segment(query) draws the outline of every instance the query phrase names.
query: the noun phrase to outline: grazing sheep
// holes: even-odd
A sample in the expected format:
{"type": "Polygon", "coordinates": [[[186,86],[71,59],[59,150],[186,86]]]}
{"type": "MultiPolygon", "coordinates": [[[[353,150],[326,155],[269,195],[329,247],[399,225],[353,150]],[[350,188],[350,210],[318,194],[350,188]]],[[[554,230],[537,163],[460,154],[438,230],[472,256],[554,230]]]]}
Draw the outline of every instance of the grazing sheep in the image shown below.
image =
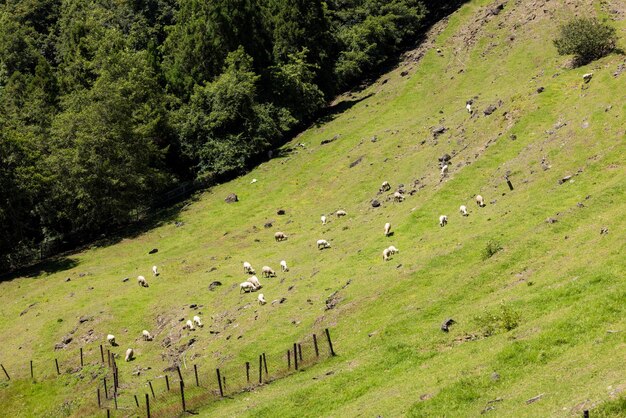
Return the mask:
{"type": "Polygon", "coordinates": [[[473,112],[472,107],[472,103],[471,101],[467,101],[466,104],[466,108],[469,114],[472,114],[473,112]]]}
{"type": "Polygon", "coordinates": [[[153,273],[155,277],[160,275],[159,274],[158,269],[156,265],[155,264],[152,268],[153,273]]]}
{"type": "Polygon", "coordinates": [[[393,196],[394,200],[394,201],[398,202],[402,202],[405,198],[404,197],[400,192],[396,191],[393,196]]]}
{"type": "Polygon", "coordinates": [[[253,184],[257,182],[257,179],[255,178],[253,178],[250,183],[253,184]]]}
{"type": "Polygon", "coordinates": [[[392,254],[392,252],[388,249],[390,248],[387,248],[383,250],[383,260],[387,262],[392,254]]]}
{"type": "Polygon", "coordinates": [[[379,190],[381,192],[385,192],[390,190],[391,188],[390,184],[386,181],[384,181],[381,186],[379,190]]]}
{"type": "Polygon", "coordinates": [[[445,215],[441,215],[439,218],[439,223],[441,227],[444,227],[447,223],[448,221],[448,217],[445,215]]]}
{"type": "Polygon", "coordinates": [[[342,217],[347,215],[347,212],[343,210],[339,210],[336,212],[336,216],[338,217],[342,217]]]}
{"type": "Polygon", "coordinates": [[[321,239],[317,241],[317,246],[319,250],[327,248],[331,248],[331,245],[325,240],[323,239],[321,239]]]}
{"type": "Polygon", "coordinates": [[[459,210],[462,215],[463,216],[467,216],[469,215],[467,211],[467,207],[465,205],[461,205],[459,210]]]}
{"type": "Polygon", "coordinates": [[[391,225],[390,223],[386,223],[384,227],[384,232],[385,236],[389,236],[389,235],[391,231],[391,225]]]}
{"type": "Polygon", "coordinates": [[[484,199],[481,195],[477,195],[475,199],[476,199],[476,204],[477,202],[478,206],[483,207],[485,206],[484,199]]]}
{"type": "Polygon", "coordinates": [[[142,331],[143,339],[146,341],[151,341],[153,340],[153,336],[151,335],[149,331],[145,330],[142,331]]]}
{"type": "Polygon", "coordinates": [[[255,270],[254,270],[249,262],[245,261],[243,264],[244,273],[255,274],[255,270]]]}
{"type": "Polygon", "coordinates": [[[326,225],[327,220],[326,216],[322,215],[321,218],[322,225],[326,225]]]}
{"type": "Polygon", "coordinates": [[[187,320],[186,323],[185,328],[189,329],[190,330],[195,330],[194,324],[191,320],[187,320]]]}
{"type": "Polygon", "coordinates": [[[441,174],[442,176],[446,176],[448,172],[448,166],[446,163],[441,169],[441,174]]]}
{"type": "Polygon", "coordinates": [[[111,334],[108,334],[107,337],[107,342],[113,346],[117,345],[116,344],[115,340],[115,336],[111,334]]]}
{"type": "Polygon", "coordinates": [[[132,361],[134,358],[134,351],[132,348],[128,348],[126,351],[125,360],[127,362],[132,361]]]}
{"type": "Polygon", "coordinates": [[[253,291],[255,289],[254,285],[250,282],[247,281],[245,282],[240,283],[240,293],[242,291],[246,293],[253,291]]]}
{"type": "Polygon", "coordinates": [[[257,299],[258,299],[260,305],[262,305],[266,304],[266,301],[264,297],[264,294],[259,294],[257,299]]]}
{"type": "Polygon", "coordinates": [[[278,241],[282,241],[287,239],[287,235],[282,232],[278,231],[280,232],[276,232],[274,236],[275,236],[275,239],[278,243],[278,241]]]}
{"type": "Polygon", "coordinates": [[[138,284],[143,287],[149,287],[149,286],[144,276],[138,276],[137,281],[138,279],[138,284]]]}
{"type": "Polygon", "coordinates": [[[248,282],[252,284],[254,288],[253,290],[256,290],[261,288],[262,286],[257,277],[255,276],[253,276],[248,279],[248,282]]]}
{"type": "Polygon", "coordinates": [[[263,266],[262,271],[262,275],[265,277],[275,277],[276,275],[276,274],[273,269],[268,266],[263,266]]]}
{"type": "Polygon", "coordinates": [[[396,247],[392,245],[393,246],[389,246],[388,249],[391,253],[392,254],[399,253],[399,251],[396,247]]]}
{"type": "Polygon", "coordinates": [[[285,260],[282,260],[280,263],[281,269],[284,273],[285,272],[289,271],[289,269],[285,260]]]}
{"type": "Polygon", "coordinates": [[[196,316],[193,317],[193,323],[194,323],[199,327],[203,327],[203,323],[201,322],[200,317],[196,315],[196,316]]]}

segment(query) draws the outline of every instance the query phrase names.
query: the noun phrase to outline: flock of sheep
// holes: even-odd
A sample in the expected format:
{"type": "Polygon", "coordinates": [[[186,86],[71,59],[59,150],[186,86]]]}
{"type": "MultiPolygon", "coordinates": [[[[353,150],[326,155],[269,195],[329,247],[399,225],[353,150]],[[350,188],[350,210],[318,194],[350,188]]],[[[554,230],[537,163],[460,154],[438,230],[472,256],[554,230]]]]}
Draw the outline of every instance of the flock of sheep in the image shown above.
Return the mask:
{"type": "MultiPolygon", "coordinates": [[[[256,292],[263,287],[256,275],[256,271],[249,262],[243,261],[243,271],[250,276],[247,280],[239,284],[240,293],[256,292]]],[[[197,327],[203,327],[200,317],[196,315],[191,320],[187,320],[184,329],[193,330],[197,327]]],[[[391,245],[382,251],[383,261],[389,261],[393,255],[400,252],[395,246],[391,245]]],[[[270,266],[262,266],[261,273],[264,278],[277,277],[275,272],[270,266]]],[[[330,243],[324,239],[318,239],[317,244],[318,250],[331,248],[330,243]]],[[[277,243],[288,239],[288,236],[283,232],[278,231],[273,235],[277,243]]],[[[384,234],[386,238],[394,234],[391,231],[391,223],[387,222],[384,226],[384,234]]],[[[144,276],[139,275],[137,278],[138,284],[142,287],[149,287],[147,280],[144,276]]],[[[403,201],[404,197],[400,190],[393,193],[393,200],[397,202],[403,201]]],[[[144,341],[152,341],[153,337],[148,330],[142,330],[142,336],[144,341]]],[[[125,357],[126,362],[134,359],[134,350],[128,347],[125,357]]],[[[439,226],[444,227],[448,222],[448,215],[441,215],[439,218],[439,226]]],[[[484,198],[480,195],[476,195],[475,200],[479,207],[484,207],[485,203],[484,198]]],[[[392,188],[386,180],[378,191],[383,192],[389,191],[392,188]]],[[[281,272],[288,272],[289,268],[286,261],[282,260],[280,262],[281,272]]],[[[107,342],[113,346],[117,345],[114,335],[110,334],[107,337],[107,342]]],[[[469,216],[466,205],[461,205],[459,211],[462,216],[469,216]]],[[[267,303],[265,299],[264,294],[260,293],[257,298],[259,304],[264,305],[267,303]]],[[[334,213],[339,218],[347,216],[347,212],[343,210],[339,210],[334,213]]],[[[446,176],[448,167],[444,162],[441,172],[442,176],[446,176]]],[[[152,269],[154,277],[159,276],[159,272],[156,264],[152,269]]],[[[321,219],[322,225],[326,225],[329,219],[322,214],[321,219]]]]}

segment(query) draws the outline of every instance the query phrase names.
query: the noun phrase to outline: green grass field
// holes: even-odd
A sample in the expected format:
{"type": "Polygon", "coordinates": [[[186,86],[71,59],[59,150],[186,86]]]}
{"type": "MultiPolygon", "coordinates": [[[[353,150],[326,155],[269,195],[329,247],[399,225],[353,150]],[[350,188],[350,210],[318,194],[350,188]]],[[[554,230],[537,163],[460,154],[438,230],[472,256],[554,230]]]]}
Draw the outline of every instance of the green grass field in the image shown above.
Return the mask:
{"type": "MultiPolygon", "coordinates": [[[[30,277],[15,277],[0,283],[0,361],[13,376],[9,382],[0,374],[0,417],[107,416],[95,407],[95,391],[103,371],[94,365],[77,371],[78,351],[82,346],[88,360],[99,358],[99,346],[111,332],[119,341],[120,409],[111,416],[144,416],[131,395],[148,393],[147,380],[161,383],[164,369],[179,361],[189,377],[191,363],[199,364],[206,389],[190,389],[190,395],[215,390],[213,369],[253,361],[262,350],[270,353],[272,366],[293,342],[330,327],[337,355],[272,383],[195,409],[202,416],[352,417],[435,416],[580,416],[586,408],[595,416],[626,416],[626,131],[626,73],[614,75],[625,56],[616,54],[574,70],[552,45],[559,23],[585,10],[607,18],[617,28],[621,47],[626,50],[626,9],[623,2],[509,0],[499,15],[488,14],[493,1],[471,0],[434,29],[422,61],[407,60],[363,90],[339,98],[352,106],[325,123],[311,127],[285,146],[281,156],[263,164],[245,176],[206,191],[166,213],[160,226],[135,236],[70,255],[30,277]],[[284,304],[258,306],[255,293],[240,295],[237,285],[245,279],[241,262],[249,261],[258,271],[266,264],[278,271],[281,259],[288,261],[291,270],[268,280],[260,277],[267,302],[286,297],[284,304]],[[199,311],[206,326],[193,332],[183,330],[179,318],[189,319],[199,311]],[[398,203],[389,198],[400,183],[417,192],[398,203]],[[446,152],[452,156],[448,176],[442,179],[437,159],[446,152]],[[337,289],[340,300],[334,309],[324,310],[327,297],[337,289]],[[74,329],[73,340],[63,349],[55,351],[54,345],[74,329]],[[392,244],[401,250],[384,263],[382,250],[392,244]],[[446,317],[457,321],[446,334],[439,329],[446,317]],[[125,364],[123,354],[132,346],[138,359],[125,364]],[[316,240],[328,239],[333,248],[318,252],[316,240]],[[502,249],[489,257],[484,254],[489,242],[502,249]],[[384,180],[391,182],[392,191],[376,195],[384,180]],[[227,205],[223,199],[234,191],[240,202],[227,205]],[[477,193],[485,197],[486,206],[480,209],[473,200],[477,193]],[[138,287],[136,275],[147,277],[150,288],[138,287]],[[473,117],[465,109],[465,101],[475,97],[473,117]],[[384,223],[392,222],[393,237],[383,236],[384,223]],[[142,329],[153,331],[154,341],[141,340],[142,329]],[[284,243],[273,240],[277,230],[290,236],[284,243]],[[34,359],[36,383],[29,378],[29,360],[34,359]],[[57,379],[53,358],[58,358],[64,373],[57,379]],[[181,354],[175,351],[193,338],[197,341],[181,354]],[[431,129],[443,125],[447,130],[435,138],[431,129]],[[224,285],[210,292],[208,285],[217,279],[224,285]],[[447,214],[449,224],[441,229],[438,217],[447,214]],[[510,191],[503,176],[508,172],[515,189],[510,191]],[[468,218],[458,212],[462,203],[470,209],[468,218]],[[490,116],[482,113],[490,104],[498,107],[490,116]],[[152,277],[151,265],[159,265],[160,277],[152,277]],[[592,82],[585,84],[581,75],[593,72],[592,82]],[[339,209],[347,210],[346,218],[330,215],[339,209]],[[382,202],[382,207],[371,208],[374,197],[382,202]],[[173,342],[170,350],[162,345],[165,337],[173,342]],[[319,221],[323,213],[330,219],[326,226],[319,221]],[[321,140],[340,137],[324,146],[321,140]],[[92,318],[79,325],[81,315],[92,318]]],[[[179,402],[174,396],[155,401],[154,410],[179,402]]]]}

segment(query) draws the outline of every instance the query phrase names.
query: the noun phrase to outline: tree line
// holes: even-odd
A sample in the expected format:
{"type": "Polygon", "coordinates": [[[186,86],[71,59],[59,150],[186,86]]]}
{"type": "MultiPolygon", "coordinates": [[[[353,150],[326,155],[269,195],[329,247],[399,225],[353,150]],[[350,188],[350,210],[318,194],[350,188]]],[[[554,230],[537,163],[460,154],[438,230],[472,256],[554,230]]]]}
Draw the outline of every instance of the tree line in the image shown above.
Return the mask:
{"type": "Polygon", "coordinates": [[[6,0],[0,4],[0,271],[18,266],[39,243],[54,240],[71,233],[89,237],[130,221],[133,211],[149,204],[155,196],[182,180],[198,179],[209,183],[225,180],[246,170],[269,150],[283,144],[290,132],[311,121],[337,92],[347,89],[381,67],[417,38],[428,23],[459,5],[457,0],[40,0],[6,0]]]}

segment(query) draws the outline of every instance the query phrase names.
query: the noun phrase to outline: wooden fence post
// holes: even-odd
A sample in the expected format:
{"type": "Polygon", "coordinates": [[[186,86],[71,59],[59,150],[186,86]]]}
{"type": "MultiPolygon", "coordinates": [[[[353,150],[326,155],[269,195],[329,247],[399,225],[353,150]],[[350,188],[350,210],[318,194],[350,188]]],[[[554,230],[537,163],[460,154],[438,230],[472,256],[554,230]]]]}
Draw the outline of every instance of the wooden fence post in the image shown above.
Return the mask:
{"type": "Polygon", "coordinates": [[[10,377],[4,366],[1,363],[0,366],[2,369],[8,380],[10,380],[10,377]]]}
{"type": "Polygon", "coordinates": [[[294,363],[294,367],[297,372],[298,369],[298,360],[297,349],[297,345],[295,342],[293,345],[294,363]]]}
{"type": "Polygon", "coordinates": [[[264,370],[265,370],[266,378],[268,377],[268,370],[266,358],[266,354],[264,353],[262,354],[263,358],[264,370]]]}
{"type": "Polygon", "coordinates": [[[115,408],[116,410],[118,409],[117,396],[117,391],[115,391],[113,395],[115,408]]]}
{"type": "Polygon", "coordinates": [[[31,359],[30,362],[30,369],[31,379],[35,380],[34,379],[33,362],[31,359]]]}
{"type": "Polygon", "coordinates": [[[101,406],[101,398],[100,389],[98,386],[97,390],[97,394],[98,408],[102,407],[101,406]]]}
{"type": "Polygon", "coordinates": [[[583,418],[589,418],[589,412],[588,410],[584,410],[583,413],[583,418]]]}
{"type": "Polygon", "coordinates": [[[180,387],[181,395],[182,407],[184,413],[186,410],[185,400],[184,391],[184,384],[182,380],[180,382],[180,387]]]}
{"type": "Polygon", "coordinates": [[[108,367],[111,367],[111,354],[108,348],[107,351],[107,359],[108,367]]]}
{"type": "Polygon", "coordinates": [[[165,378],[167,391],[170,391],[170,387],[168,375],[166,373],[165,378]]]}
{"type": "Polygon", "coordinates": [[[335,352],[334,351],[330,335],[328,327],[327,329],[326,327],[325,331],[327,338],[330,350],[332,356],[336,356],[335,352]]]}
{"type": "Polygon", "coordinates": [[[288,370],[292,369],[291,368],[291,353],[289,349],[287,351],[288,370]]]}
{"type": "Polygon", "coordinates": [[[104,365],[104,354],[103,347],[104,346],[100,345],[100,348],[101,360],[104,365]]]}
{"type": "Polygon", "coordinates": [[[316,357],[319,357],[319,352],[317,340],[316,334],[313,334],[313,339],[314,347],[316,355],[316,357]]]}
{"type": "Polygon", "coordinates": [[[105,396],[105,399],[108,399],[108,393],[107,386],[106,377],[104,377],[103,380],[105,396]]]}
{"type": "Polygon", "coordinates": [[[262,355],[259,355],[259,384],[262,384],[262,374],[263,370],[262,355]]]}
{"type": "Polygon", "coordinates": [[[106,409],[107,413],[107,418],[110,418],[110,411],[107,407],[107,411],[106,409]]]}
{"type": "Polygon", "coordinates": [[[147,417],[150,418],[151,414],[150,413],[150,405],[149,396],[146,392],[145,397],[146,405],[146,409],[147,417]]]}
{"type": "Polygon", "coordinates": [[[302,351],[302,347],[300,343],[298,343],[298,349],[299,357],[300,361],[303,361],[302,351]]]}
{"type": "Polygon", "coordinates": [[[83,349],[81,346],[80,351],[80,362],[81,368],[84,367],[83,356],[83,349]]]}
{"type": "Polygon", "coordinates": [[[180,368],[181,367],[177,366],[177,371],[179,376],[179,380],[184,383],[184,382],[181,371],[180,372],[180,368]]]}
{"type": "Polygon", "coordinates": [[[137,408],[139,408],[139,402],[137,396],[138,395],[134,395],[134,397],[136,404],[137,408]]]}
{"type": "Polygon", "coordinates": [[[58,363],[58,359],[55,358],[55,363],[57,374],[60,375],[59,365],[58,363]]]}
{"type": "Polygon", "coordinates": [[[153,399],[155,399],[155,395],[152,383],[151,381],[148,381],[149,385],[152,395],[153,399]]]}
{"type": "Polygon", "coordinates": [[[246,369],[246,373],[247,383],[250,383],[250,364],[251,363],[247,362],[245,364],[246,369]]]}
{"type": "Polygon", "coordinates": [[[194,364],[194,375],[195,373],[196,386],[200,387],[199,386],[199,382],[197,366],[198,365],[194,364]]]}
{"type": "Polygon", "coordinates": [[[219,385],[220,396],[222,397],[224,396],[223,391],[222,382],[219,368],[216,369],[218,383],[219,385]]]}

